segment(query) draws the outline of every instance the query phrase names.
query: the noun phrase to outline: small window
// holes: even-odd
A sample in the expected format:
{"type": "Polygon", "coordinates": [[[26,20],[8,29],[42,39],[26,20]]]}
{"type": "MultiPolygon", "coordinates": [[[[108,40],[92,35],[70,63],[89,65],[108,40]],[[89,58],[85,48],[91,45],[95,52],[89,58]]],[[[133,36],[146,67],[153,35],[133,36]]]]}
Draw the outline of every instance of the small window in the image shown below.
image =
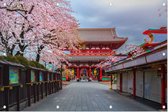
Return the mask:
{"type": "Polygon", "coordinates": [[[12,84],[18,84],[19,82],[19,69],[18,68],[10,67],[9,70],[9,83],[12,84]]]}
{"type": "Polygon", "coordinates": [[[33,70],[31,70],[31,82],[35,82],[36,80],[35,71],[33,70]]]}
{"type": "Polygon", "coordinates": [[[49,82],[50,79],[50,73],[47,74],[48,80],[49,82]]]}
{"type": "Polygon", "coordinates": [[[40,72],[39,77],[39,81],[43,81],[43,74],[44,73],[40,72]]]}
{"type": "Polygon", "coordinates": [[[54,73],[52,73],[51,76],[51,80],[54,80],[54,73]]]}

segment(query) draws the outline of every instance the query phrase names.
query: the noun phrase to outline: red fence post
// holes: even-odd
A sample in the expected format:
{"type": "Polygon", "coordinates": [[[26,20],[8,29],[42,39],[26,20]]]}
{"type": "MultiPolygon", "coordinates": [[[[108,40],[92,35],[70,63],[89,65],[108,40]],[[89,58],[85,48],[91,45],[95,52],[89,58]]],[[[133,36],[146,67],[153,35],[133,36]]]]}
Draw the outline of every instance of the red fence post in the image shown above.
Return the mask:
{"type": "Polygon", "coordinates": [[[133,95],[135,98],[136,94],[136,69],[134,69],[133,72],[133,95]]]}
{"type": "Polygon", "coordinates": [[[91,67],[89,67],[89,79],[91,76],[91,67]]]}
{"type": "Polygon", "coordinates": [[[162,109],[166,109],[166,68],[164,64],[162,64],[161,67],[161,101],[162,109]]]}
{"type": "Polygon", "coordinates": [[[77,78],[79,79],[80,78],[79,67],[77,67],[77,78]]]}
{"type": "Polygon", "coordinates": [[[120,73],[120,93],[122,93],[122,73],[120,73]]]}
{"type": "Polygon", "coordinates": [[[102,72],[102,67],[100,67],[100,70],[99,81],[102,81],[102,74],[103,70],[102,72]]]}

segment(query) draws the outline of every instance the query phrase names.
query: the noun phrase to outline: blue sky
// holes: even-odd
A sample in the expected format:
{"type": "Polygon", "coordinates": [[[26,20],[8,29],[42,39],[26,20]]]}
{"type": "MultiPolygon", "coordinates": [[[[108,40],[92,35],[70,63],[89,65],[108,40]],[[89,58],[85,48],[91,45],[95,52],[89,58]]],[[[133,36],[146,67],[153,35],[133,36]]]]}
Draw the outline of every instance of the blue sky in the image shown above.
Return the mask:
{"type": "MultiPolygon", "coordinates": [[[[146,38],[147,37],[142,34],[144,30],[151,28],[159,28],[162,26],[167,26],[167,19],[166,6],[163,6],[163,2],[164,3],[168,4],[166,0],[69,0],[71,3],[72,10],[75,12],[73,14],[79,22],[81,28],[110,28],[115,27],[117,31],[117,34],[121,37],[128,37],[128,40],[126,44],[138,44],[138,45],[144,42],[144,38],[146,38]],[[110,1],[112,5],[110,7],[110,1]],[[161,13],[161,16],[158,15],[161,13]]],[[[158,36],[156,37],[155,41],[162,41],[166,39],[166,35],[162,36],[158,36]]]]}

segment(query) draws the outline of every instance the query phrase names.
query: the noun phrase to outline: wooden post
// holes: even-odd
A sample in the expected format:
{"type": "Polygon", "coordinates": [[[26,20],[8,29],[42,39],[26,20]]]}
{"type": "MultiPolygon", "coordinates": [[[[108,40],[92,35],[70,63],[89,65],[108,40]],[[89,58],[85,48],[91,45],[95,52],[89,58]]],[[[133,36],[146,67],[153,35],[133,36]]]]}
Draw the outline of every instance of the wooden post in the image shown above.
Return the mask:
{"type": "Polygon", "coordinates": [[[44,78],[44,74],[41,70],[42,76],[42,81],[40,87],[41,95],[41,99],[43,99],[43,90],[44,86],[43,88],[44,83],[43,85],[44,78]]]}
{"type": "Polygon", "coordinates": [[[49,96],[51,94],[50,89],[51,89],[50,86],[50,72],[47,74],[49,75],[48,78],[49,76],[48,81],[48,90],[49,96]]]}
{"type": "Polygon", "coordinates": [[[16,95],[17,107],[17,111],[21,110],[20,109],[20,100],[19,102],[20,98],[20,91],[19,93],[20,89],[19,91],[20,86],[17,86],[16,88],[17,94],[16,95]]]}
{"type": "Polygon", "coordinates": [[[31,106],[31,84],[30,86],[31,80],[31,72],[30,71],[32,70],[28,69],[27,68],[26,76],[27,90],[28,104],[28,106],[31,106]],[[28,85],[28,83],[29,83],[29,84],[28,85]]]}
{"type": "Polygon", "coordinates": [[[61,85],[60,89],[62,90],[62,84],[63,86],[62,79],[62,72],[60,75],[61,78],[60,79],[61,83],[60,81],[61,85]]]}
{"type": "Polygon", "coordinates": [[[51,74],[52,76],[51,83],[52,89],[52,93],[54,93],[54,91],[53,86],[54,88],[53,83],[53,73],[51,74]]]}
{"type": "MultiPolygon", "coordinates": [[[[5,64],[4,63],[3,74],[4,72],[3,79],[3,85],[5,86],[9,86],[9,65],[5,64]]],[[[4,101],[6,108],[5,110],[8,111],[9,109],[9,88],[5,88],[4,91],[4,97],[5,103],[4,101]]]]}
{"type": "Polygon", "coordinates": [[[63,63],[61,63],[61,74],[60,72],[61,78],[61,90],[62,88],[62,74],[63,70],[62,72],[63,67],[63,63]]]}
{"type": "Polygon", "coordinates": [[[55,79],[56,77],[56,84],[55,82],[56,86],[56,93],[58,90],[58,81],[57,83],[58,78],[58,74],[57,72],[55,79]]]}
{"type": "Polygon", "coordinates": [[[33,84],[33,93],[34,99],[34,103],[36,103],[36,92],[37,88],[36,90],[36,84],[33,84]]]}
{"type": "Polygon", "coordinates": [[[112,76],[114,75],[111,75],[111,81],[110,88],[112,91],[112,85],[113,80],[112,76]]]}
{"type": "MultiPolygon", "coordinates": [[[[16,89],[17,93],[16,95],[17,107],[17,111],[21,110],[20,109],[20,86],[19,84],[16,88],[17,90],[16,89]]],[[[21,77],[21,69],[17,69],[19,70],[19,75],[18,73],[19,77],[21,77]]],[[[20,85],[20,78],[19,79],[19,83],[20,85]]]]}
{"type": "Polygon", "coordinates": [[[135,98],[136,94],[136,69],[134,69],[133,72],[133,95],[135,98]]]}
{"type": "Polygon", "coordinates": [[[44,74],[45,78],[44,76],[45,80],[44,78],[45,82],[45,96],[47,96],[48,92],[47,93],[48,89],[47,83],[48,75],[47,77],[48,74],[47,73],[49,72],[45,71],[45,76],[44,74]]]}
{"type": "Polygon", "coordinates": [[[37,93],[37,101],[39,101],[39,85],[40,87],[39,82],[39,70],[36,70],[36,80],[37,78],[36,83],[36,87],[37,91],[36,89],[37,93]]]}
{"type": "Polygon", "coordinates": [[[122,93],[122,79],[123,81],[122,77],[122,73],[120,73],[120,93],[122,93]]]}
{"type": "Polygon", "coordinates": [[[166,68],[164,64],[162,64],[161,67],[161,101],[162,109],[166,109],[167,108],[166,105],[166,68]]]}

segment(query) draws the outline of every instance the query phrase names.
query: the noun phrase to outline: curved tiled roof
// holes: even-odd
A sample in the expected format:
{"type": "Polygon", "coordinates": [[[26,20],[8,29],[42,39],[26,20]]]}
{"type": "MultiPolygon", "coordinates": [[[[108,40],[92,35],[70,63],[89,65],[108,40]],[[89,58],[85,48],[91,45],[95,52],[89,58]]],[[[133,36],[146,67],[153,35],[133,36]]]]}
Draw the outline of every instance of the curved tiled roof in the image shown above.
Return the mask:
{"type": "Polygon", "coordinates": [[[85,42],[111,42],[115,41],[116,42],[125,41],[128,39],[126,38],[122,38],[117,36],[115,28],[82,28],[78,29],[79,31],[80,39],[85,42]]]}

